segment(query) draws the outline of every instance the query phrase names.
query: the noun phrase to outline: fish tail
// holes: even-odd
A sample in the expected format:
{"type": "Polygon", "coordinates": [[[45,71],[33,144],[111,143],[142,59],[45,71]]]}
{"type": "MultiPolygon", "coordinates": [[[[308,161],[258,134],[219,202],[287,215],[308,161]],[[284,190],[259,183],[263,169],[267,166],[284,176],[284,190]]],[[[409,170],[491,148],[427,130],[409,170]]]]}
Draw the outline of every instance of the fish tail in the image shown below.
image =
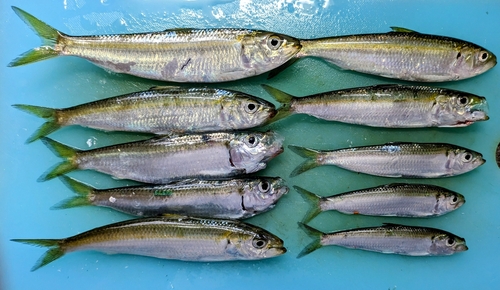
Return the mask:
{"type": "Polygon", "coordinates": [[[321,237],[325,234],[324,233],[313,228],[303,223],[299,222],[298,224],[300,228],[304,230],[308,235],[314,239],[311,243],[306,246],[299,254],[296,258],[300,258],[322,247],[321,241],[321,237]]]}
{"type": "Polygon", "coordinates": [[[11,241],[23,243],[41,247],[47,247],[50,249],[43,255],[42,255],[31,269],[31,271],[34,271],[41,267],[42,267],[59,258],[63,256],[65,253],[64,249],[61,246],[63,240],[53,239],[12,239],[11,241]]]}
{"type": "Polygon", "coordinates": [[[37,179],[39,182],[49,180],[58,176],[62,175],[78,168],[78,164],[74,160],[79,150],[77,150],[46,137],[42,137],[41,139],[44,144],[50,149],[58,156],[67,159],[54,167],[50,169],[45,173],[37,179]]]}
{"type": "Polygon", "coordinates": [[[35,48],[24,53],[14,60],[7,65],[10,67],[18,66],[22,65],[51,58],[59,55],[59,51],[55,47],[59,37],[63,36],[63,34],[25,11],[14,6],[11,7],[17,15],[31,28],[34,30],[37,35],[41,38],[42,42],[42,46],[35,48]]]}
{"type": "Polygon", "coordinates": [[[293,114],[294,113],[291,104],[295,97],[295,96],[286,93],[273,87],[263,84],[261,86],[277,101],[283,105],[277,110],[278,112],[277,113],[268,123],[276,122],[277,121],[287,117],[293,114]]]}
{"type": "Polygon", "coordinates": [[[311,206],[307,213],[305,215],[302,221],[303,223],[307,223],[308,222],[318,215],[321,211],[320,205],[320,201],[321,197],[317,195],[298,186],[294,186],[294,189],[299,193],[300,193],[304,200],[310,204],[311,206]]]}
{"type": "Polygon", "coordinates": [[[83,206],[87,206],[92,204],[89,198],[89,195],[94,194],[95,188],[64,175],[59,177],[62,182],[69,188],[74,192],[78,194],[79,196],[74,197],[66,199],[55,205],[50,209],[64,209],[83,206]]]}
{"type": "Polygon", "coordinates": [[[43,137],[55,131],[62,126],[57,122],[56,115],[57,109],[29,105],[19,104],[11,105],[18,109],[42,118],[48,119],[49,120],[40,127],[30,136],[26,142],[30,143],[43,137]]]}
{"type": "Polygon", "coordinates": [[[292,172],[289,177],[293,177],[298,175],[304,172],[316,167],[320,165],[318,162],[318,157],[321,153],[320,151],[307,148],[298,146],[290,145],[287,147],[299,155],[303,157],[308,158],[294,170],[292,172]]]}

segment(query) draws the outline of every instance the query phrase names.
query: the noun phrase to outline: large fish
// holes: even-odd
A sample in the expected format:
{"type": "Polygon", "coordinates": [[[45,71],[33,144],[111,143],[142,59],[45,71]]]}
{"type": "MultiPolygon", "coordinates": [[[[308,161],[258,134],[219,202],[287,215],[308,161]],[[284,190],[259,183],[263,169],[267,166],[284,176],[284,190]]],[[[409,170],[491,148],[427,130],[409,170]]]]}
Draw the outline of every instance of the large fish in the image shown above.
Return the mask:
{"type": "Polygon", "coordinates": [[[411,184],[395,183],[375,187],[352,191],[336,195],[325,197],[318,196],[302,188],[295,186],[294,187],[311,206],[303,220],[304,224],[323,211],[334,210],[347,214],[356,214],[378,216],[421,217],[431,217],[443,215],[460,207],[465,203],[465,199],[463,195],[438,186],[422,184],[411,184]]]}
{"type": "Polygon", "coordinates": [[[409,226],[393,224],[385,224],[379,227],[362,228],[335,232],[326,234],[299,222],[299,226],[309,235],[315,239],[299,253],[298,258],[302,257],[323,246],[332,245],[377,252],[388,254],[395,254],[413,256],[444,256],[468,250],[464,239],[448,232],[433,228],[409,226]]]}
{"type": "Polygon", "coordinates": [[[343,69],[358,71],[364,73],[411,81],[432,82],[454,81],[469,78],[485,72],[496,65],[496,56],[491,52],[475,44],[455,38],[424,34],[402,28],[392,27],[393,31],[388,33],[366,34],[331,37],[317,39],[301,40],[302,49],[297,57],[313,56],[321,58],[343,69]]]}
{"type": "Polygon", "coordinates": [[[286,252],[281,239],[261,228],[235,220],[192,218],[177,216],[169,217],[147,218],[124,221],[93,229],[71,237],[60,239],[13,239],[12,241],[50,248],[47,252],[38,260],[31,270],[33,271],[61,257],[67,253],[76,251],[89,250],[99,251],[111,254],[128,254],[188,261],[212,261],[255,260],[278,256],[286,252]]]}
{"type": "Polygon", "coordinates": [[[373,175],[386,177],[419,178],[435,178],[453,176],[468,172],[482,165],[485,161],[480,153],[459,146],[443,143],[417,143],[395,142],[381,145],[366,146],[340,149],[328,151],[322,151],[289,145],[290,149],[307,159],[292,172],[290,176],[295,176],[305,171],[321,165],[334,165],[352,171],[373,175]]]}
{"type": "Polygon", "coordinates": [[[161,134],[169,134],[192,133],[239,130],[251,128],[262,125],[271,119],[276,113],[274,105],[262,99],[239,92],[222,89],[204,88],[156,87],[149,90],[123,95],[63,109],[56,109],[27,105],[12,105],[17,108],[40,117],[48,119],[27,141],[31,142],[49,134],[61,127],[71,125],[78,125],[108,131],[128,131],[161,134]]]}
{"type": "Polygon", "coordinates": [[[80,196],[67,199],[52,208],[58,209],[92,205],[107,207],[129,214],[140,216],[158,216],[164,214],[176,214],[195,217],[241,219],[248,218],[272,209],[283,195],[287,193],[289,189],[281,178],[260,177],[241,179],[233,179],[212,181],[208,180],[186,180],[164,185],[149,185],[115,188],[99,190],[68,177],[62,175],[63,182],[80,196]]]}
{"type": "Polygon", "coordinates": [[[402,128],[443,127],[460,127],[467,126],[477,121],[488,120],[488,105],[485,98],[463,92],[447,89],[422,86],[381,85],[348,89],[334,91],[316,94],[304,97],[296,97],[266,85],[262,86],[277,100],[283,104],[274,120],[280,119],[292,114],[307,114],[321,119],[375,127],[402,128]]]}
{"type": "Polygon", "coordinates": [[[153,138],[147,140],[121,144],[84,151],[77,150],[45,137],[41,139],[52,151],[66,160],[51,169],[39,178],[39,181],[44,181],[77,169],[83,170],[87,169],[94,170],[109,174],[117,178],[134,180],[147,183],[164,184],[172,181],[191,178],[210,179],[216,179],[251,173],[264,169],[267,161],[283,152],[282,142],[283,138],[274,132],[270,131],[264,133],[256,132],[212,133],[153,138]]]}
{"type": "Polygon", "coordinates": [[[230,81],[261,74],[274,69],[288,62],[301,48],[299,41],[291,37],[271,32],[246,29],[171,29],[160,32],[91,36],[71,36],[56,30],[24,11],[16,7],[12,7],[15,13],[39,35],[44,45],[26,52],[11,62],[8,66],[18,66],[62,55],[80,57],[86,59],[99,66],[115,72],[129,74],[145,78],[165,81],[182,82],[217,82],[230,81]]]}

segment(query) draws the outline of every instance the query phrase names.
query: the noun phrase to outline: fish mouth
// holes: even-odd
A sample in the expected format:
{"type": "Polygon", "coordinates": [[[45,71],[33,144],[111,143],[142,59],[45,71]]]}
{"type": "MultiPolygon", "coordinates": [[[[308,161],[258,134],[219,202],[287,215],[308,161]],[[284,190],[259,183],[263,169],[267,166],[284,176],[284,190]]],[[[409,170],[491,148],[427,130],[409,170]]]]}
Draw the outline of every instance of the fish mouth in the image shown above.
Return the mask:
{"type": "Polygon", "coordinates": [[[468,247],[464,244],[459,244],[461,245],[457,245],[455,248],[456,253],[457,252],[461,252],[469,250],[468,249],[468,247]]]}
{"type": "Polygon", "coordinates": [[[275,245],[277,246],[273,246],[269,249],[275,256],[284,254],[288,251],[287,250],[284,246],[279,246],[275,245]]]}

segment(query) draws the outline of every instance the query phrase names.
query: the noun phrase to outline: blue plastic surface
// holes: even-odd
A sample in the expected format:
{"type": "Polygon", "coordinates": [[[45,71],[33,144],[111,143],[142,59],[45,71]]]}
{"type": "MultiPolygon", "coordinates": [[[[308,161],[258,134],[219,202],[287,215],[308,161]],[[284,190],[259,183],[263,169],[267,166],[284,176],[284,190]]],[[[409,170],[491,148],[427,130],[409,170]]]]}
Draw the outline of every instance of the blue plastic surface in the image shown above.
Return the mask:
{"type": "MultiPolygon", "coordinates": [[[[0,215],[2,223],[0,233],[0,289],[230,289],[288,289],[333,287],[340,289],[499,289],[499,269],[500,222],[499,169],[495,163],[494,152],[499,140],[500,70],[497,66],[485,74],[468,80],[435,85],[472,92],[488,98],[491,120],[465,128],[397,130],[379,129],[322,121],[303,115],[294,116],[271,126],[286,137],[285,145],[294,144],[322,149],[329,149],[382,143],[392,141],[449,142],[482,152],[487,163],[471,173],[452,178],[409,181],[440,185],[462,193],[467,201],[463,207],[445,216],[430,219],[384,218],[345,215],[335,212],[323,213],[309,224],[323,231],[378,225],[385,222],[435,227],[450,231],[466,239],[470,251],[447,257],[410,257],[380,254],[328,246],[298,260],[296,256],[311,240],[297,226],[308,206],[294,190],[284,197],[274,210],[247,221],[265,228],[281,237],[290,252],[275,259],[251,262],[197,263],[163,260],[145,257],[87,252],[72,253],[34,272],[29,269],[46,250],[8,241],[13,238],[60,238],[73,235],[95,227],[131,218],[126,215],[104,208],[90,207],[62,210],[50,210],[51,206],[74,194],[57,179],[42,183],[35,182],[42,173],[60,160],[40,142],[26,145],[25,141],[44,121],[10,107],[16,103],[56,107],[65,107],[151,87],[162,83],[107,72],[82,59],[63,57],[10,69],[6,65],[21,53],[39,45],[38,37],[9,9],[11,5],[18,6],[65,33],[76,35],[156,31],[179,27],[244,27],[275,31],[302,38],[309,38],[348,34],[386,32],[390,26],[401,26],[425,33],[450,36],[470,41],[485,47],[500,56],[500,1],[423,1],[241,0],[131,1],[101,0],[17,1],[7,0],[0,3],[0,32],[2,43],[0,58],[0,116],[2,132],[0,146],[0,215]]],[[[299,96],[336,89],[395,82],[387,79],[339,70],[319,60],[303,59],[269,81],[263,76],[214,86],[239,90],[272,100],[259,84],[266,83],[299,96]]],[[[354,173],[334,167],[320,167],[293,178],[287,176],[303,159],[288,150],[271,162],[262,175],[283,176],[290,186],[298,185],[318,194],[327,195],[404,180],[375,177],[354,173]]],[[[108,133],[77,127],[63,128],[50,136],[55,139],[83,149],[144,138],[142,134],[108,133]]],[[[69,175],[99,187],[132,184],[126,181],[116,181],[102,174],[79,171],[69,175]]]]}

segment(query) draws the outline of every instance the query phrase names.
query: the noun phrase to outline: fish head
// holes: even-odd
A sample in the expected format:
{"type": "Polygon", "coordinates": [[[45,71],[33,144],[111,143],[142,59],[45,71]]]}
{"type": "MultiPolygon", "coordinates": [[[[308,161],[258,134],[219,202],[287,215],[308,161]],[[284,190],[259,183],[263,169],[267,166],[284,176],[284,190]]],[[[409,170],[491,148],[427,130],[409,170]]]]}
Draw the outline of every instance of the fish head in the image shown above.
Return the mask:
{"type": "Polygon", "coordinates": [[[278,134],[272,131],[268,131],[264,133],[258,132],[247,132],[236,134],[234,139],[230,141],[229,146],[230,162],[236,169],[243,170],[248,174],[265,168],[266,162],[283,152],[283,144],[284,138],[278,134]]]}
{"type": "Polygon", "coordinates": [[[285,35],[263,31],[254,31],[253,33],[247,34],[241,38],[242,52],[242,63],[247,67],[255,69],[257,75],[258,74],[263,73],[278,67],[287,62],[299,52],[301,48],[300,42],[298,39],[285,35]]]}
{"type": "Polygon", "coordinates": [[[468,149],[458,147],[460,148],[449,149],[447,152],[447,159],[448,157],[447,167],[454,175],[464,173],[472,170],[480,166],[486,162],[481,153],[476,152],[468,149]]]}
{"type": "Polygon", "coordinates": [[[463,195],[460,194],[455,192],[449,191],[450,192],[440,193],[437,196],[437,203],[435,209],[435,214],[437,215],[441,215],[447,213],[456,209],[463,205],[465,203],[465,199],[463,195]]]}
{"type": "Polygon", "coordinates": [[[464,45],[456,51],[456,60],[454,64],[454,71],[458,77],[456,79],[461,79],[470,77],[478,75],[485,72],[495,66],[497,62],[496,56],[491,52],[481,47],[473,45],[464,45]]]}
{"type": "Polygon", "coordinates": [[[287,251],[282,240],[278,237],[270,233],[263,229],[251,226],[253,229],[242,232],[231,233],[228,237],[231,247],[227,249],[229,250],[233,256],[243,260],[256,260],[278,256],[283,254],[287,251]]]}
{"type": "Polygon", "coordinates": [[[458,252],[462,252],[468,250],[468,248],[464,239],[460,237],[454,235],[450,233],[444,232],[445,233],[438,234],[432,237],[432,244],[430,250],[430,255],[450,255],[458,252]]]}
{"type": "Polygon", "coordinates": [[[278,201],[284,194],[288,193],[289,189],[281,178],[270,178],[263,177],[246,184],[243,190],[242,205],[250,217],[258,213],[264,212],[273,208],[278,201]]]}
{"type": "Polygon", "coordinates": [[[256,127],[267,122],[276,115],[277,111],[274,105],[268,101],[235,91],[233,96],[222,99],[224,100],[221,102],[222,112],[225,116],[225,120],[229,121],[235,129],[243,129],[256,127]]]}
{"type": "Polygon", "coordinates": [[[488,104],[485,98],[471,94],[457,91],[447,90],[438,95],[437,94],[434,110],[433,110],[435,119],[437,124],[442,127],[460,127],[467,126],[477,121],[484,121],[489,119],[488,114],[488,104]]]}

